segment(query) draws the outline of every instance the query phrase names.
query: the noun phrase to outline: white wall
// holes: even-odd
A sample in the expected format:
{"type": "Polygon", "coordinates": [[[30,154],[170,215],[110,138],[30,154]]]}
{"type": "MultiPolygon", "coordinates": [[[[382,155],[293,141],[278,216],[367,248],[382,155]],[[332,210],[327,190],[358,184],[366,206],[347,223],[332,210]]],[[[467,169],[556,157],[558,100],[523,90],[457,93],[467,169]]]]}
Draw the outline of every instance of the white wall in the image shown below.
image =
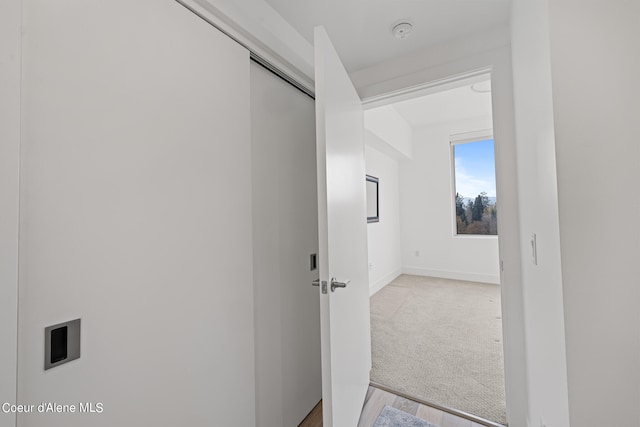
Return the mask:
{"type": "Polygon", "coordinates": [[[311,285],[311,281],[318,278],[318,270],[310,271],[310,254],[318,254],[318,239],[314,100],[252,62],[251,69],[251,128],[252,138],[253,236],[256,367],[256,426],[297,426],[322,398],[319,295],[318,288],[311,285]]]}
{"type": "Polygon", "coordinates": [[[412,146],[413,142],[412,133],[412,129],[410,125],[391,105],[365,111],[364,116],[365,129],[372,133],[386,143],[382,145],[376,145],[376,138],[369,138],[368,144],[397,158],[412,158],[412,146]]]}
{"type": "MultiPolygon", "coordinates": [[[[16,401],[17,312],[18,278],[18,231],[20,123],[20,78],[21,56],[21,0],[12,0],[0,2],[0,343],[0,403],[16,401]]],[[[15,427],[15,416],[0,411],[0,427],[15,427]]]]}
{"type": "Polygon", "coordinates": [[[567,395],[563,305],[555,153],[555,145],[548,37],[548,23],[546,2],[515,1],[512,10],[512,38],[515,112],[517,136],[518,168],[518,184],[520,195],[523,282],[524,286],[528,371],[530,390],[530,424],[537,427],[542,419],[550,426],[568,426],[569,422],[567,395]],[[532,233],[537,234],[538,264],[533,264],[529,239],[532,233]]]}
{"type": "Polygon", "coordinates": [[[412,274],[500,284],[499,267],[498,240],[497,236],[455,236],[455,213],[453,204],[452,165],[450,139],[451,135],[493,128],[490,115],[484,118],[437,124],[416,129],[414,133],[414,154],[411,160],[400,161],[400,204],[402,239],[402,256],[403,272],[412,274]]]}
{"type": "MultiPolygon", "coordinates": [[[[492,86],[493,124],[496,151],[497,197],[501,200],[499,228],[500,255],[504,268],[501,274],[505,352],[505,365],[507,406],[507,416],[511,426],[525,426],[527,417],[527,386],[522,292],[520,262],[520,236],[514,127],[511,61],[508,28],[497,28],[492,31],[438,46],[357,72],[351,76],[361,96],[365,99],[454,76],[474,70],[491,68],[492,86]]],[[[536,349],[543,358],[545,349],[536,349]]]]}
{"type": "Polygon", "coordinates": [[[19,401],[26,403],[54,401],[60,403],[103,402],[103,414],[52,414],[19,416],[20,426],[99,426],[254,425],[254,366],[250,141],[249,114],[249,53],[171,0],[54,2],[29,0],[23,2],[25,29],[23,40],[23,127],[21,175],[20,254],[19,401]],[[82,318],[82,358],[48,371],[43,371],[43,327],[77,317],[82,318]]]}
{"type": "Polygon", "coordinates": [[[638,197],[640,146],[640,104],[640,2],[619,0],[604,2],[590,1],[555,0],[549,3],[551,71],[555,124],[560,232],[568,372],[569,408],[572,427],[611,425],[640,426],[640,418],[637,410],[640,400],[640,281],[638,273],[640,254],[640,230],[634,224],[640,217],[640,201],[638,197]]]}
{"type": "MultiPolygon", "coordinates": [[[[365,151],[366,174],[379,178],[379,222],[368,223],[367,227],[368,245],[370,294],[372,295],[400,275],[402,271],[400,237],[399,184],[398,161],[379,151],[367,145],[365,151]]],[[[371,139],[376,137],[365,133],[365,144],[369,144],[371,139]]]]}

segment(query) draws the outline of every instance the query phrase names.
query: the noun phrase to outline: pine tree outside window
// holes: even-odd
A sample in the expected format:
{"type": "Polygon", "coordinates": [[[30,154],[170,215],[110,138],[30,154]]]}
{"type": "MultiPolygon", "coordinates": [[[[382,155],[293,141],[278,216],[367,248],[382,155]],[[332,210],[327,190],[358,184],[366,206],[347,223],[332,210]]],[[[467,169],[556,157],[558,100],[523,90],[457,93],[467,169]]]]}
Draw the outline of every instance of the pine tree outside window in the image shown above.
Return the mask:
{"type": "Polygon", "coordinates": [[[497,236],[497,208],[494,145],[493,137],[490,131],[481,131],[468,134],[452,136],[451,143],[453,182],[454,230],[456,235],[472,235],[497,236]]]}

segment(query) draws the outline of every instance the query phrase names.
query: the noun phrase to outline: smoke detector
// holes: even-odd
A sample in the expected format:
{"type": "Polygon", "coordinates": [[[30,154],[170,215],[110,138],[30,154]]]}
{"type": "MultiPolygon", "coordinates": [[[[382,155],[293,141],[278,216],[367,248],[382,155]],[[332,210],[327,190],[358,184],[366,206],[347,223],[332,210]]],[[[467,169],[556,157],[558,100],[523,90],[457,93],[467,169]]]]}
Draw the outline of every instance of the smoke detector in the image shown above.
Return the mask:
{"type": "Polygon", "coordinates": [[[410,22],[402,22],[397,24],[392,28],[392,32],[395,37],[399,39],[405,39],[412,32],[413,26],[410,22]]]}

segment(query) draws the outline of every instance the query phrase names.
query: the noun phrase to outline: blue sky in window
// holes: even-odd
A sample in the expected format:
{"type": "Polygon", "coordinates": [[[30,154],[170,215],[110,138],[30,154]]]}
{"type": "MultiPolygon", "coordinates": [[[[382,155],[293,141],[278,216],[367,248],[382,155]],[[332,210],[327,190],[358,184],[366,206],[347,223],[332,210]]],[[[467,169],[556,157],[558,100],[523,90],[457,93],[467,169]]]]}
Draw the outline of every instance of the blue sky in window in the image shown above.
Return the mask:
{"type": "Polygon", "coordinates": [[[495,163],[494,156],[494,143],[492,139],[480,141],[454,145],[454,149],[456,192],[467,198],[474,198],[484,190],[491,199],[496,197],[495,163]]]}

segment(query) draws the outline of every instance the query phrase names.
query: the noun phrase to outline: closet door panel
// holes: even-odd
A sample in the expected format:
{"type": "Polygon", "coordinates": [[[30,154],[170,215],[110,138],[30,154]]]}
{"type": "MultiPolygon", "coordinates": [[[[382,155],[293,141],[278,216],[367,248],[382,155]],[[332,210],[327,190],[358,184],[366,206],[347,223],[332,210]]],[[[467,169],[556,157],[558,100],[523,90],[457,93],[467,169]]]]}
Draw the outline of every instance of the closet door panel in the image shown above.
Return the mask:
{"type": "Polygon", "coordinates": [[[310,256],[318,251],[315,128],[314,100],[255,63],[251,65],[251,106],[253,197],[254,263],[256,334],[256,393],[257,427],[297,426],[321,398],[320,323],[318,288],[311,286],[319,271],[311,270],[310,256]]]}
{"type": "Polygon", "coordinates": [[[172,0],[65,0],[59,1],[25,0],[23,49],[19,331],[19,401],[26,404],[46,402],[75,405],[76,413],[19,414],[19,426],[102,426],[255,425],[254,327],[253,314],[249,62],[248,52],[172,0]],[[81,317],[81,358],[44,371],[44,327],[81,317]],[[102,404],[102,413],[81,413],[80,403],[102,404]]]}

